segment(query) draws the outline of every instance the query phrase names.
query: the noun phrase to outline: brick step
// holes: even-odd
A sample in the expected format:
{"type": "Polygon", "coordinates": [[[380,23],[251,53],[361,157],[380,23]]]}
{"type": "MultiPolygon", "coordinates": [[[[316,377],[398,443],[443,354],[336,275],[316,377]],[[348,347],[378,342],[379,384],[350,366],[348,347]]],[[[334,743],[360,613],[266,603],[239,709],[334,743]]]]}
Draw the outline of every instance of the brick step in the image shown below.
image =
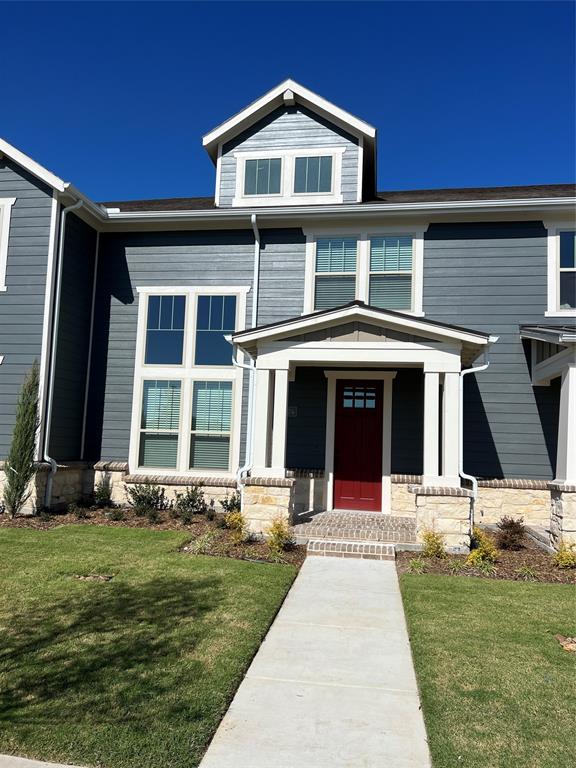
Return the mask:
{"type": "Polygon", "coordinates": [[[396,528],[390,529],[377,529],[371,528],[361,529],[336,529],[317,527],[312,527],[304,529],[297,526],[293,528],[293,532],[298,541],[303,543],[307,540],[315,539],[355,541],[390,543],[415,543],[416,539],[415,528],[400,529],[396,528]]]}
{"type": "Polygon", "coordinates": [[[352,558],[380,560],[395,560],[395,547],[393,543],[378,542],[370,541],[349,541],[340,539],[336,540],[320,539],[309,539],[307,547],[307,556],[341,557],[352,558]]]}

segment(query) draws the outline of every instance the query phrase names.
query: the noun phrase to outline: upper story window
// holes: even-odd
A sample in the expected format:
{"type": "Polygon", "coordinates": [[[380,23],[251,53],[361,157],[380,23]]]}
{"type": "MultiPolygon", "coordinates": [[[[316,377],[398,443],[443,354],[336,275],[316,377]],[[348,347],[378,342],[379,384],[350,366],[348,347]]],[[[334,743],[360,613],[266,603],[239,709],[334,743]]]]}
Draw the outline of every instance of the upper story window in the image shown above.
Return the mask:
{"type": "Polygon", "coordinates": [[[331,203],[341,203],[343,199],[341,187],[342,163],[346,147],[287,149],[278,151],[246,152],[239,151],[234,154],[236,161],[236,174],[235,195],[232,202],[233,206],[278,205],[293,205],[331,203]]]}
{"type": "Polygon", "coordinates": [[[281,176],[282,162],[281,158],[269,158],[265,159],[246,159],[245,164],[244,195],[257,195],[264,196],[281,194],[281,176]]]}
{"type": "Polygon", "coordinates": [[[238,465],[239,454],[242,371],[232,364],[232,346],[225,340],[226,335],[242,328],[245,315],[247,287],[223,288],[158,288],[143,288],[138,290],[140,297],[130,452],[130,466],[137,472],[202,472],[229,473],[238,465]]]}
{"type": "Polygon", "coordinates": [[[356,238],[348,237],[340,238],[320,238],[316,242],[314,293],[314,310],[320,310],[327,309],[347,303],[354,300],[356,285],[357,243],[356,238]]]}
{"type": "Polygon", "coordinates": [[[0,291],[6,291],[6,278],[7,264],[8,248],[10,224],[11,210],[15,202],[16,198],[0,198],[0,291]]]}
{"type": "Polygon", "coordinates": [[[572,225],[553,224],[548,226],[548,285],[547,289],[548,301],[547,316],[576,316],[576,228],[572,225]]]}
{"type": "Polygon", "coordinates": [[[356,299],[376,307],[422,315],[424,228],[412,231],[377,233],[362,233],[346,236],[325,236],[315,233],[307,233],[307,259],[304,312],[329,309],[348,303],[356,299]]]}
{"type": "Polygon", "coordinates": [[[299,194],[307,194],[330,193],[332,190],[332,156],[328,155],[324,156],[296,157],[295,162],[294,187],[294,193],[299,194]]]}

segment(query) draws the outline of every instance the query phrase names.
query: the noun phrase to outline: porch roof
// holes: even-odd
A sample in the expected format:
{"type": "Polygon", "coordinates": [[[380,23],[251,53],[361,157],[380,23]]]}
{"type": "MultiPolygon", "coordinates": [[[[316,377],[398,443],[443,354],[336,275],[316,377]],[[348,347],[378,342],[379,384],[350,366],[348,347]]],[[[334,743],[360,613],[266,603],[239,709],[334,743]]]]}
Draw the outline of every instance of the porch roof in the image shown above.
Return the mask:
{"type": "Polygon", "coordinates": [[[378,327],[409,334],[433,341],[457,343],[462,344],[462,359],[464,363],[471,363],[486,346],[497,341],[499,337],[466,328],[413,316],[400,312],[378,308],[357,300],[335,308],[316,312],[238,332],[230,337],[232,342],[251,354],[255,353],[261,341],[280,341],[287,338],[352,322],[362,322],[378,327]]]}

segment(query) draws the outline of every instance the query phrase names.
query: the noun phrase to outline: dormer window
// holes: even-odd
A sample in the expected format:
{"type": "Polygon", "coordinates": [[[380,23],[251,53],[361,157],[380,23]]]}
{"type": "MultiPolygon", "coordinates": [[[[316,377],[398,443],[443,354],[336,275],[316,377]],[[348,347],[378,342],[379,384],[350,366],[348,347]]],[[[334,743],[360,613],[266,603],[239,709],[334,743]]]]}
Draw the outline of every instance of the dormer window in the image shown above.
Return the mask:
{"type": "Polygon", "coordinates": [[[346,147],[323,147],[312,149],[304,148],[265,152],[235,152],[236,174],[235,195],[232,202],[234,206],[296,205],[342,203],[343,199],[341,185],[343,157],[346,147]]]}
{"type": "Polygon", "coordinates": [[[281,174],[282,162],[281,158],[268,158],[264,159],[246,159],[245,164],[244,195],[258,195],[263,196],[280,194],[281,190],[281,174]]]}
{"type": "Polygon", "coordinates": [[[300,194],[305,193],[309,194],[330,193],[332,190],[332,155],[326,155],[323,156],[295,157],[294,194],[300,194]]]}

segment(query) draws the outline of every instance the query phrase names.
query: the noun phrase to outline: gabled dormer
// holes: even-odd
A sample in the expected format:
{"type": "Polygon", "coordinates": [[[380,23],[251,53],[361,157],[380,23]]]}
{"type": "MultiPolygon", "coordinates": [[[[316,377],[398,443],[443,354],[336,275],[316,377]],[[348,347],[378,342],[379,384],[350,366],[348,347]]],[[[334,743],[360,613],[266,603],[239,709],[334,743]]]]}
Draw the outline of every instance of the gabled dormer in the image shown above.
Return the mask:
{"type": "Polygon", "coordinates": [[[375,128],[334,105],[289,78],[203,137],[203,143],[216,165],[216,182],[215,203],[220,207],[283,206],[353,203],[373,199],[375,191],[375,128]]]}

